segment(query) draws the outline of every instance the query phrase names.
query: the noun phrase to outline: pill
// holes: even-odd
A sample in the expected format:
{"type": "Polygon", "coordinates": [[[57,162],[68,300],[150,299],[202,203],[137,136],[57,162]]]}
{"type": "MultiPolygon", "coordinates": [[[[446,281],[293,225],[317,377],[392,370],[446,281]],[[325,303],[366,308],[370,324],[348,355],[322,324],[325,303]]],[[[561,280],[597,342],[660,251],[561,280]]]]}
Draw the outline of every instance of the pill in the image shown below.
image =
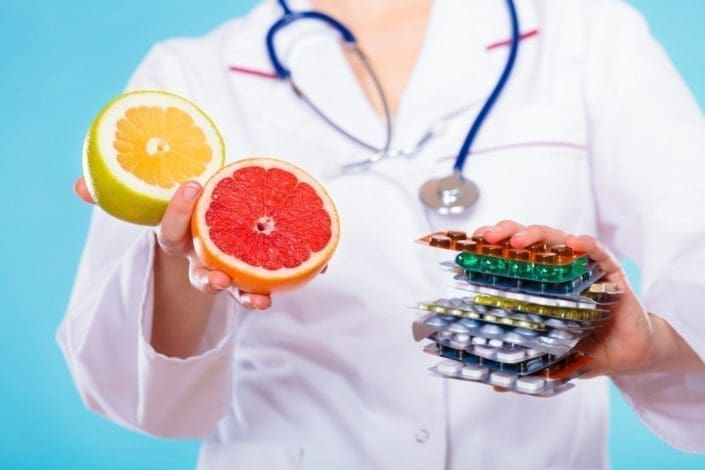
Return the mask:
{"type": "Polygon", "coordinates": [[[536,331],[525,328],[516,328],[515,327],[514,332],[524,336],[533,337],[539,335],[536,331]]]}
{"type": "Polygon", "coordinates": [[[560,329],[564,329],[567,327],[566,323],[561,320],[552,318],[550,319],[545,320],[545,325],[554,328],[560,329]]]}
{"type": "Polygon", "coordinates": [[[523,360],[526,356],[525,350],[521,349],[504,349],[506,350],[497,351],[496,356],[498,361],[505,362],[517,362],[523,360]]]}
{"type": "Polygon", "coordinates": [[[474,329],[479,328],[480,324],[477,320],[470,318],[464,318],[460,320],[459,319],[459,323],[465,326],[470,329],[474,329]]]}
{"type": "Polygon", "coordinates": [[[434,305],[444,306],[446,307],[453,306],[453,304],[452,300],[446,299],[438,299],[433,302],[434,305]]]}
{"type": "Polygon", "coordinates": [[[487,324],[480,328],[480,330],[483,334],[490,335],[498,335],[502,334],[503,330],[500,326],[497,325],[487,324]]]}
{"type": "Polygon", "coordinates": [[[470,335],[465,333],[458,333],[460,334],[455,334],[453,337],[453,341],[460,344],[466,345],[470,343],[470,335]]]}
{"type": "Polygon", "coordinates": [[[471,341],[473,345],[483,345],[487,344],[487,339],[485,338],[474,336],[471,341]]]}
{"type": "Polygon", "coordinates": [[[475,345],[473,348],[473,352],[477,355],[483,357],[492,359],[495,355],[495,349],[491,347],[480,345],[475,345]]]}
{"type": "Polygon", "coordinates": [[[535,262],[545,264],[555,264],[557,256],[555,253],[545,252],[537,252],[535,255],[535,262]]]}
{"type": "Polygon", "coordinates": [[[530,261],[530,251],[525,249],[512,249],[508,250],[508,256],[510,259],[524,261],[530,261]]]}
{"type": "Polygon", "coordinates": [[[447,236],[443,235],[432,235],[429,241],[429,245],[444,248],[450,248],[451,242],[451,238],[447,236]]]}
{"type": "Polygon", "coordinates": [[[550,346],[557,346],[561,343],[558,339],[548,336],[541,336],[536,339],[536,341],[542,344],[550,346]]]}
{"type": "Polygon", "coordinates": [[[509,388],[513,385],[516,380],[516,375],[511,373],[500,371],[495,371],[490,374],[490,383],[502,387],[509,388]]]}
{"type": "Polygon", "coordinates": [[[488,343],[491,346],[497,348],[499,348],[503,346],[503,341],[499,339],[490,339],[488,343]]]}
{"type": "Polygon", "coordinates": [[[482,254],[492,256],[498,257],[502,256],[503,251],[503,247],[499,245],[484,245],[481,250],[482,254]]]}
{"type": "Polygon", "coordinates": [[[499,308],[494,308],[487,312],[487,314],[493,315],[499,317],[505,317],[509,315],[509,314],[506,310],[499,308]]]}
{"type": "Polygon", "coordinates": [[[436,327],[441,327],[445,326],[447,322],[445,321],[441,318],[437,316],[433,316],[425,321],[425,324],[429,326],[436,327]]]}
{"type": "Polygon", "coordinates": [[[525,351],[528,358],[536,357],[542,355],[543,355],[543,353],[535,349],[531,348],[525,351]]]}
{"type": "Polygon", "coordinates": [[[439,333],[439,337],[444,339],[448,339],[452,338],[453,334],[453,332],[445,330],[440,332],[439,333]]]}
{"type": "Polygon", "coordinates": [[[467,236],[466,232],[462,231],[452,230],[446,232],[446,236],[452,240],[464,240],[468,237],[467,236]]]}
{"type": "Polygon", "coordinates": [[[517,380],[516,385],[517,390],[527,393],[535,393],[540,391],[544,388],[545,382],[543,378],[532,376],[524,376],[526,377],[521,377],[517,380]]]}
{"type": "Polygon", "coordinates": [[[479,313],[483,314],[487,312],[488,311],[488,307],[483,305],[477,305],[476,303],[475,308],[475,310],[479,313]]]}
{"type": "Polygon", "coordinates": [[[460,322],[458,321],[448,326],[446,330],[447,331],[454,333],[467,333],[469,332],[469,328],[460,322]]]}
{"type": "Polygon", "coordinates": [[[477,242],[470,240],[458,240],[455,242],[455,246],[456,250],[470,252],[476,252],[477,246],[477,242]]]}
{"type": "Polygon", "coordinates": [[[508,343],[517,344],[523,344],[527,342],[528,338],[517,333],[513,332],[509,332],[503,336],[503,340],[508,343]]]}
{"type": "Polygon", "coordinates": [[[480,380],[485,377],[488,373],[488,369],[482,366],[473,364],[469,364],[464,366],[461,370],[461,376],[468,379],[475,380],[480,380]]]}
{"type": "Polygon", "coordinates": [[[566,330],[552,330],[549,334],[550,337],[561,339],[565,341],[569,341],[575,338],[573,334],[566,330]]]}
{"type": "Polygon", "coordinates": [[[436,368],[441,374],[449,376],[454,376],[458,374],[462,367],[462,363],[457,361],[451,360],[446,360],[437,364],[436,368]]]}

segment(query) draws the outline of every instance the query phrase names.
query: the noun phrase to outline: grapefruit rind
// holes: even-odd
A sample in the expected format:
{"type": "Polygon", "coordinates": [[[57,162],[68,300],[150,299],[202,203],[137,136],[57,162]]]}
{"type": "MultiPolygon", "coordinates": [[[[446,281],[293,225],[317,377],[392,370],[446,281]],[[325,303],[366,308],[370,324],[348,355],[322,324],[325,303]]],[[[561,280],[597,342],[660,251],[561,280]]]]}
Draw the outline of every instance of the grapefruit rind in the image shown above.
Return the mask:
{"type": "Polygon", "coordinates": [[[206,267],[224,272],[230,276],[235,286],[245,291],[260,294],[268,294],[290,290],[305,284],[318,274],[327,264],[336,249],[340,235],[340,230],[338,214],[330,196],[316,179],[296,166],[281,160],[269,158],[252,158],[238,161],[227,166],[214,175],[205,185],[193,213],[192,228],[194,247],[199,257],[206,267]],[[258,166],[265,169],[279,168],[294,174],[300,182],[309,184],[321,199],[324,208],[331,218],[331,236],[323,250],[311,253],[311,257],[295,268],[281,268],[273,270],[251,265],[221,251],[208,235],[209,228],[205,221],[205,216],[210,204],[212,193],[218,183],[225,177],[224,173],[230,176],[240,168],[258,166]]]}
{"type": "Polygon", "coordinates": [[[91,125],[84,142],[83,153],[83,173],[88,189],[96,203],[106,212],[122,220],[143,225],[156,225],[160,222],[169,201],[178,188],[178,184],[168,189],[146,183],[121,167],[117,161],[116,151],[113,146],[117,122],[128,108],[139,106],[175,107],[188,113],[195,123],[205,134],[207,143],[212,151],[212,158],[200,176],[190,178],[204,185],[210,176],[223,166],[225,158],[225,148],[223,140],[214,123],[199,107],[184,98],[169,92],[153,90],[140,90],[124,94],[116,98],[106,105],[91,125]]]}

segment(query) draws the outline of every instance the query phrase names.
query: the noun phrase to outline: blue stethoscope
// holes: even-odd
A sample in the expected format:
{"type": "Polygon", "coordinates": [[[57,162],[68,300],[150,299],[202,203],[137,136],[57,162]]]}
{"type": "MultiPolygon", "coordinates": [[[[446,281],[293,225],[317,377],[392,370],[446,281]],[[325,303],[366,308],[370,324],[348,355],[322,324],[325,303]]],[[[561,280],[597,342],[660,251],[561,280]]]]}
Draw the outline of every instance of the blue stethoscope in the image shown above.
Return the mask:
{"type": "MultiPolygon", "coordinates": [[[[387,101],[380,83],[369,62],[357,45],[354,35],[341,23],[328,15],[315,11],[292,11],[285,0],[277,0],[283,11],[283,16],[271,26],[267,33],[266,44],[269,57],[276,74],[280,79],[288,81],[295,94],[305,102],[317,115],[338,132],[359,145],[373,151],[373,155],[365,160],[344,165],[344,169],[366,167],[386,157],[409,156],[415,153],[433,137],[441,132],[433,125],[412,148],[396,151],[390,150],[393,129],[387,101]],[[276,33],[293,22],[302,19],[311,19],[321,21],[339,32],[345,46],[355,54],[371,77],[383,108],[386,130],[385,143],[381,148],[370,144],[348,132],[330,118],[306,96],[293,80],[291,71],[282,64],[277,55],[274,44],[276,33]]],[[[422,185],[419,192],[420,199],[428,207],[442,214],[461,214],[471,207],[479,197],[479,191],[477,185],[464,177],[462,171],[475,139],[479,131],[506,84],[514,66],[518,50],[519,36],[519,25],[515,6],[513,0],[506,0],[510,18],[512,32],[509,55],[504,68],[496,84],[474,120],[458,153],[453,168],[452,174],[446,177],[431,179],[422,185]]],[[[456,109],[448,117],[459,113],[456,109]]]]}

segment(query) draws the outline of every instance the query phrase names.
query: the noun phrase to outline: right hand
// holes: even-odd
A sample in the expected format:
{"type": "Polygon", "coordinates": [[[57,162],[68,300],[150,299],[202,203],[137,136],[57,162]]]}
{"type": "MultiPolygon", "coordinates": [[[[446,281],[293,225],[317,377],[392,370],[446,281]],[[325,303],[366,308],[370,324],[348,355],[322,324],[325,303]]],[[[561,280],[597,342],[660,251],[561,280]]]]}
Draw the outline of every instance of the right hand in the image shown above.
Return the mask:
{"type": "MultiPolygon", "coordinates": [[[[246,293],[232,288],[232,280],[227,274],[216,270],[210,270],[203,265],[194,250],[190,226],[191,217],[194,207],[202,188],[196,181],[187,181],[181,185],[169,203],[160,224],[156,229],[156,235],[158,247],[164,255],[168,256],[186,258],[189,262],[189,280],[191,285],[200,292],[215,294],[223,291],[227,292],[246,308],[263,310],[271,307],[271,297],[267,295],[246,293]]],[[[74,184],[74,192],[84,201],[91,204],[95,203],[87,188],[84,178],[80,177],[74,184]]]]}

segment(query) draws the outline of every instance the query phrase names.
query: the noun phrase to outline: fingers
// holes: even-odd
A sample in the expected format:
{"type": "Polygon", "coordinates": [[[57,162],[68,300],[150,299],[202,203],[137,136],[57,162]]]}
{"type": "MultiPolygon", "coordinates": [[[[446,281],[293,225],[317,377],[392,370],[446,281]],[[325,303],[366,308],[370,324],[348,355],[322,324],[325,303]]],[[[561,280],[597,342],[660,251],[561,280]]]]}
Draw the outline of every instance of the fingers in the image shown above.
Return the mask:
{"type": "Polygon", "coordinates": [[[550,244],[563,244],[566,236],[564,232],[547,226],[539,225],[532,225],[513,234],[511,238],[511,244],[516,248],[522,249],[538,242],[546,242],[550,244]]]}
{"type": "Polygon", "coordinates": [[[232,282],[228,275],[219,271],[212,271],[208,269],[203,265],[194,257],[190,257],[189,276],[189,281],[193,287],[202,292],[212,294],[216,294],[230,287],[232,282]]]}
{"type": "Polygon", "coordinates": [[[505,239],[524,228],[524,226],[516,222],[508,220],[505,220],[498,223],[494,226],[487,226],[477,229],[474,234],[476,236],[481,236],[491,243],[496,243],[505,239]]]}
{"type": "Polygon", "coordinates": [[[89,191],[84,178],[80,176],[76,181],[73,188],[76,195],[85,202],[90,204],[94,204],[95,202],[92,197],[89,191]]]}
{"type": "Polygon", "coordinates": [[[240,305],[249,310],[265,310],[271,307],[271,296],[262,294],[257,294],[249,293],[232,287],[227,290],[229,295],[237,301],[240,305]]]}
{"type": "Polygon", "coordinates": [[[624,289],[626,286],[626,275],[622,267],[615,256],[601,243],[591,236],[585,235],[576,236],[568,235],[565,240],[566,245],[575,251],[587,253],[588,257],[597,262],[601,270],[605,272],[610,280],[617,283],[619,288],[624,289]]]}
{"type": "Polygon", "coordinates": [[[190,248],[191,240],[190,222],[192,213],[196,202],[201,191],[201,187],[197,182],[189,181],[182,184],[170,201],[165,212],[161,222],[157,229],[157,240],[164,251],[173,255],[182,255],[190,248]]]}
{"type": "Polygon", "coordinates": [[[490,243],[497,243],[510,237],[512,247],[523,249],[535,243],[543,241],[552,244],[563,244],[566,236],[564,232],[547,226],[539,225],[532,225],[527,227],[514,221],[509,220],[505,220],[498,223],[494,226],[484,226],[475,231],[474,235],[481,236],[490,243]]]}

